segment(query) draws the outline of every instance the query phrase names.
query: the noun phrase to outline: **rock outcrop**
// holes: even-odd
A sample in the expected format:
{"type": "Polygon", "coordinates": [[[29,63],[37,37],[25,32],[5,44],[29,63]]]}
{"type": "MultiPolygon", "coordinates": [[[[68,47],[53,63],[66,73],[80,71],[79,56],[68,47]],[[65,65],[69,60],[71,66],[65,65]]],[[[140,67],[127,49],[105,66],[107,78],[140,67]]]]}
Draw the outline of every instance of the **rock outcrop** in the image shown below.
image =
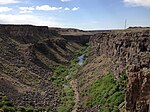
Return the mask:
{"type": "Polygon", "coordinates": [[[132,66],[129,71],[128,76],[128,84],[126,98],[126,108],[127,112],[149,112],[150,110],[150,87],[149,89],[150,83],[150,71],[143,70],[145,71],[140,70],[140,67],[136,66],[132,66]]]}
{"type": "Polygon", "coordinates": [[[63,38],[69,41],[69,42],[73,42],[81,44],[86,45],[86,43],[88,43],[90,39],[91,35],[63,35],[63,38]]]}
{"type": "MultiPolygon", "coordinates": [[[[90,51],[90,55],[87,63],[78,73],[78,81],[79,86],[80,94],[88,88],[94,81],[99,79],[100,78],[105,74],[108,72],[112,72],[117,80],[118,79],[123,75],[127,76],[129,81],[126,96],[126,107],[127,111],[132,112],[148,112],[150,111],[149,106],[150,95],[149,90],[150,81],[149,83],[150,76],[149,78],[150,62],[150,30],[148,29],[141,28],[140,30],[139,27],[136,31],[136,29],[130,29],[123,31],[114,31],[96,34],[90,38],[90,44],[91,46],[90,51]],[[129,68],[134,68],[132,69],[129,68]]],[[[84,101],[81,96],[81,101],[84,101]]]]}
{"type": "Polygon", "coordinates": [[[128,32],[122,31],[118,33],[117,32],[109,33],[104,33],[97,35],[93,36],[90,41],[92,46],[91,55],[96,57],[97,56],[105,55],[107,57],[112,59],[112,62],[111,69],[118,78],[119,76],[119,75],[125,68],[126,70],[128,66],[133,64],[135,65],[139,65],[141,70],[145,68],[150,68],[150,62],[149,64],[150,55],[149,57],[150,47],[150,31],[148,30],[146,30],[141,32],[131,31],[126,31],[128,32]]]}

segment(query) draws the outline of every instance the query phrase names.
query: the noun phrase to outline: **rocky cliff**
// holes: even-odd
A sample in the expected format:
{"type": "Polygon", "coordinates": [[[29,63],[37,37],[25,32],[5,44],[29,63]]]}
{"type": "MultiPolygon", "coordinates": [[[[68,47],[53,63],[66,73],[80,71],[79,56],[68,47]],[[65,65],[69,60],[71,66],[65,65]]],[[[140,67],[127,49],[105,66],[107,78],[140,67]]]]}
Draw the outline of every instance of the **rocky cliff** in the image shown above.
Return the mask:
{"type": "MultiPolygon", "coordinates": [[[[90,46],[91,44],[89,60],[86,65],[80,70],[78,74],[78,78],[79,82],[78,82],[80,94],[84,93],[94,82],[102,77],[109,72],[111,72],[116,80],[120,80],[120,77],[122,77],[122,75],[126,75],[128,78],[126,97],[125,102],[126,100],[126,110],[130,112],[149,112],[149,104],[150,106],[149,99],[150,101],[149,92],[149,87],[150,81],[149,83],[150,67],[150,30],[148,29],[141,28],[139,29],[130,29],[123,31],[115,31],[103,33],[100,33],[95,35],[90,38],[90,46]]],[[[88,95],[83,96],[85,97],[81,96],[81,102],[84,102],[86,98],[90,99],[88,95]]],[[[91,108],[91,109],[94,108],[94,104],[91,108]]],[[[90,108],[87,109],[90,110],[90,108]]]]}
{"type": "Polygon", "coordinates": [[[128,88],[126,96],[126,108],[127,112],[149,112],[150,110],[149,106],[150,104],[150,98],[149,94],[150,90],[149,88],[150,84],[150,73],[149,69],[141,70],[139,66],[132,66],[132,69],[131,67],[128,73],[128,88]]]}
{"type": "Polygon", "coordinates": [[[64,65],[68,65],[70,60],[74,56],[73,52],[78,49],[82,43],[71,42],[64,38],[59,34],[57,30],[51,29],[47,27],[42,26],[20,25],[0,25],[0,92],[7,96],[13,103],[13,105],[18,106],[31,106],[37,108],[48,108],[51,106],[53,112],[58,105],[60,100],[58,91],[54,88],[50,79],[52,75],[52,71],[53,67],[60,64],[64,65]]]}

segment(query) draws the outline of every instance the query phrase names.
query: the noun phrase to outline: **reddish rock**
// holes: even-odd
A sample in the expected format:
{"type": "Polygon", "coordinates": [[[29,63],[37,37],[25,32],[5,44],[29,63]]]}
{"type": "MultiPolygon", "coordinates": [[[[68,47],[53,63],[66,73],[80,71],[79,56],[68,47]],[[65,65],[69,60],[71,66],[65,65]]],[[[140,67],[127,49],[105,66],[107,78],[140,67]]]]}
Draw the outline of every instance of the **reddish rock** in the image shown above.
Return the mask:
{"type": "Polygon", "coordinates": [[[150,73],[145,73],[139,69],[136,69],[138,68],[134,66],[129,72],[128,75],[128,83],[126,97],[126,108],[128,112],[149,112],[150,110],[149,106],[150,104],[150,73]]]}

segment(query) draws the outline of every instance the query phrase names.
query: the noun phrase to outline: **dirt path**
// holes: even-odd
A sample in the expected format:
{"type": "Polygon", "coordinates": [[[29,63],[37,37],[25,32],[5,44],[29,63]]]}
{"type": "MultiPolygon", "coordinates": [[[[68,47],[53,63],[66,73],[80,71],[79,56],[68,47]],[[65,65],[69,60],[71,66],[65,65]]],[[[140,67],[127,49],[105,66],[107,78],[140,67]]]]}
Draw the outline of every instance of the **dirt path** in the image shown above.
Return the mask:
{"type": "Polygon", "coordinates": [[[74,91],[74,100],[75,104],[73,108],[72,112],[77,112],[79,105],[78,106],[79,102],[79,94],[77,84],[77,79],[73,80],[70,82],[70,84],[72,87],[74,91]]]}

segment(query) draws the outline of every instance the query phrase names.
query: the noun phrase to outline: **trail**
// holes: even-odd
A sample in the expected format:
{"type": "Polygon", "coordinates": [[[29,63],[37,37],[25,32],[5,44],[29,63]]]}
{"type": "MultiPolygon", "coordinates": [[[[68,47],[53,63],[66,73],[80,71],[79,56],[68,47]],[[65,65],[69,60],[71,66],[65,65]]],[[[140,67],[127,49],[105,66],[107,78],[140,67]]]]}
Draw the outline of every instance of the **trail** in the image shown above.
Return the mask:
{"type": "Polygon", "coordinates": [[[70,81],[70,84],[74,91],[74,100],[75,104],[73,108],[72,112],[78,112],[79,102],[79,95],[77,83],[77,79],[73,79],[75,80],[70,81]]]}

